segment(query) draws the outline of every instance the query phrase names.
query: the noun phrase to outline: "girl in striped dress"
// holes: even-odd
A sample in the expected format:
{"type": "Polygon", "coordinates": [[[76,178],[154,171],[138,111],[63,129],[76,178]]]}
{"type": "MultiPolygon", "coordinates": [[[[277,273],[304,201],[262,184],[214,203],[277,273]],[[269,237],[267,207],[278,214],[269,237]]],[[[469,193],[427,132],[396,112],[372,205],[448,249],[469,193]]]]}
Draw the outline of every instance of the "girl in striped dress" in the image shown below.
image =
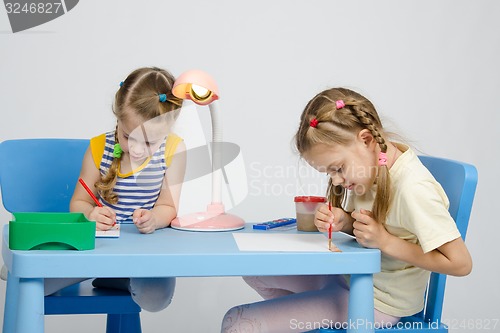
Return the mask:
{"type": "MultiPolygon", "coordinates": [[[[70,211],[83,213],[90,220],[96,221],[96,230],[109,230],[116,223],[133,223],[141,233],[152,233],[157,229],[167,227],[176,216],[185,167],[185,147],[181,139],[170,131],[183,101],[171,94],[175,78],[168,72],[158,68],[141,68],[134,71],[121,83],[114,100],[113,111],[117,119],[116,129],[91,139],[89,147],[85,153],[80,176],[88,185],[100,202],[102,207],[95,204],[83,187],[77,185],[70,203],[70,211]]],[[[129,290],[135,302],[148,311],[159,311],[170,305],[175,286],[175,278],[138,278],[106,279],[99,278],[93,281],[94,286],[129,290]]],[[[47,295],[67,286],[83,279],[46,279],[45,290],[47,295]]]]}

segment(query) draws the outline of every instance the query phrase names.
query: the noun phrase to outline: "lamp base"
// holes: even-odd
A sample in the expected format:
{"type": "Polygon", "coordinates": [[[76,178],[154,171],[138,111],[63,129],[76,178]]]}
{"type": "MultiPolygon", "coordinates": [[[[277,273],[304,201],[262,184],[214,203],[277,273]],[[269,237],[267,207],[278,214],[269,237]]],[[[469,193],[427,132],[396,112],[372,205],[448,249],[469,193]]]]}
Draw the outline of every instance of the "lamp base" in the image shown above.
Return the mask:
{"type": "Polygon", "coordinates": [[[219,231],[229,231],[238,230],[244,228],[245,224],[244,220],[234,215],[225,213],[223,204],[210,204],[205,212],[201,212],[190,214],[180,217],[175,218],[171,223],[171,227],[175,229],[187,231],[212,231],[210,232],[219,231]]]}

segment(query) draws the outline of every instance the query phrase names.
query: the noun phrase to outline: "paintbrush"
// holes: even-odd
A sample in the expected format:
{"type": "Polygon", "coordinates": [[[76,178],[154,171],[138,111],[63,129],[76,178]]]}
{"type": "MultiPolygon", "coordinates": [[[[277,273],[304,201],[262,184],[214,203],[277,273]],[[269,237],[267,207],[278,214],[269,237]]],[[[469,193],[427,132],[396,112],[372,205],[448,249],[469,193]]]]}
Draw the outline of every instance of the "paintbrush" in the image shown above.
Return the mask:
{"type": "MultiPolygon", "coordinates": [[[[328,247],[331,252],[332,249],[332,224],[330,224],[328,232],[328,247]]],[[[328,206],[329,211],[331,211],[331,205],[330,200],[328,206]]]]}

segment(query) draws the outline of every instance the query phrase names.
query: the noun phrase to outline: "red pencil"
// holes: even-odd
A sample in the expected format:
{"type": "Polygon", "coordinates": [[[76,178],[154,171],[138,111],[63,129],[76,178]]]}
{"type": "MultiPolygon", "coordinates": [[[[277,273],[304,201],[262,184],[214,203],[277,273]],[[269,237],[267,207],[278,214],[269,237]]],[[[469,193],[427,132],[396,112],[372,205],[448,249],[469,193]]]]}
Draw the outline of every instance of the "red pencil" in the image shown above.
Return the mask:
{"type": "MultiPolygon", "coordinates": [[[[332,242],[332,224],[330,224],[328,232],[328,247],[331,252],[332,242]]],[[[329,200],[328,208],[329,206],[329,211],[331,211],[331,204],[329,200]]]]}
{"type": "Polygon", "coordinates": [[[102,207],[103,207],[101,203],[98,200],[90,189],[87,185],[83,180],[82,178],[79,178],[79,181],[81,184],[85,189],[96,204],[97,206],[102,207]]]}

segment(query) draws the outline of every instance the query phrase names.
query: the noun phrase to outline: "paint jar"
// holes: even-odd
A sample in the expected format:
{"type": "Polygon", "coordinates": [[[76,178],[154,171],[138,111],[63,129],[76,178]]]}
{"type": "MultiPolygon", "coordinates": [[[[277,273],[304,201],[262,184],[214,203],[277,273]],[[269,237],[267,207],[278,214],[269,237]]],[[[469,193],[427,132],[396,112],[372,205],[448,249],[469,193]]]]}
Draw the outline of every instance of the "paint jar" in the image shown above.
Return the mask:
{"type": "Polygon", "coordinates": [[[294,200],[296,208],[297,230],[304,231],[318,231],[317,227],[315,226],[314,221],[315,214],[319,206],[320,205],[326,202],[326,198],[319,196],[295,196],[294,200]]]}

